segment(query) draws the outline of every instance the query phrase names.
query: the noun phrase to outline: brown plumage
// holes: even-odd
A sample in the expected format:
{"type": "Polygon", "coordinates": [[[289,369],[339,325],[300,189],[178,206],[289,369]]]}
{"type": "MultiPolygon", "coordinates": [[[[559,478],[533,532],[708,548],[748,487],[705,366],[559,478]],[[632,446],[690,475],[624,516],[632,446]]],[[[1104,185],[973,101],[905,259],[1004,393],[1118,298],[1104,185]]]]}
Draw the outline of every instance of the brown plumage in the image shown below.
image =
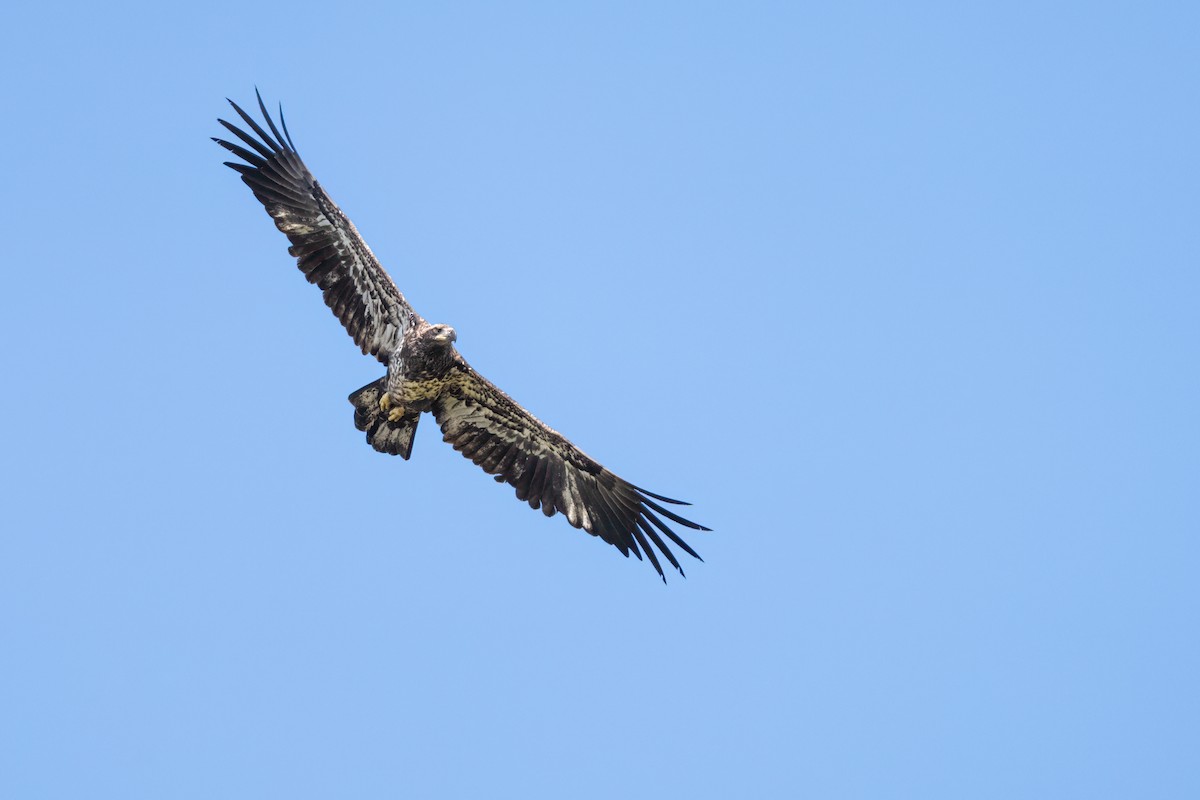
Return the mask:
{"type": "Polygon", "coordinates": [[[699,560],[699,555],[673,531],[664,519],[695,530],[709,530],[674,513],[662,504],[687,505],[640,488],[614,475],[473,370],[455,348],[456,334],[450,326],[429,324],[412,309],[347,217],[336,206],[300,159],[281,115],[282,135],[258,96],[258,103],[270,133],[230,100],[230,104],[256,137],[224,120],[219,122],[246,146],[220,139],[213,140],[246,162],[225,162],[240,174],[292,245],[289,249],[307,279],[321,288],[325,301],[362,350],[387,365],[387,375],[350,395],[356,426],[376,450],[409,459],[418,422],[424,412],[432,412],[447,442],[498,481],[514,486],[517,497],[548,516],[561,512],[569,523],[617,547],[624,555],[646,556],[665,582],[665,575],[655,549],[683,575],[681,565],[663,537],[699,560]]]}

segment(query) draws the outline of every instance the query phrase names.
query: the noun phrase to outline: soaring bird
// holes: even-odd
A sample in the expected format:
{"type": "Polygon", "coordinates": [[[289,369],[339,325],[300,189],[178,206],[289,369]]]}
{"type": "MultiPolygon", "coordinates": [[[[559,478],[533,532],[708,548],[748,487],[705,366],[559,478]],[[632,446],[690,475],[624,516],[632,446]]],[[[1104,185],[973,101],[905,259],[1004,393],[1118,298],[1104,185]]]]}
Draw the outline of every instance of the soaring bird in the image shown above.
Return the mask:
{"type": "Polygon", "coordinates": [[[662,504],[688,505],[633,485],[602,466],[471,368],[454,346],[457,332],[446,324],[431,324],[414,311],[355,228],[312,175],[296,151],[280,109],[282,135],[258,94],[258,105],[270,133],[230,99],[230,105],[254,135],[225,120],[217,121],[243,144],[214,137],[214,141],[245,163],[224,162],[239,174],[292,245],[288,248],[307,280],[321,288],[325,302],[361,349],[387,366],[386,375],[350,394],[355,424],[375,450],[409,460],[420,415],[431,411],[446,441],[497,481],[515,486],[516,497],[550,517],[560,511],[571,525],[614,545],[624,556],[645,554],[661,578],[667,580],[654,548],[683,576],[683,569],[664,537],[695,558],[701,558],[663,519],[701,532],[711,530],[677,514],[662,504]]]}

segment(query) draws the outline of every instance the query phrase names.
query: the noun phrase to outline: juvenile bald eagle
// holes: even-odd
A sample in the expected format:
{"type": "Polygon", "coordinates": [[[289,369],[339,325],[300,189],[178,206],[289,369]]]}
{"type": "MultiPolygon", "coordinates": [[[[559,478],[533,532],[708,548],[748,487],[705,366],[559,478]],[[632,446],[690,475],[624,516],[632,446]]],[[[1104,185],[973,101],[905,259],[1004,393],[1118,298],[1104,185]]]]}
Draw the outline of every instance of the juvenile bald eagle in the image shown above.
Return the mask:
{"type": "Polygon", "coordinates": [[[674,513],[661,504],[687,505],[632,485],[603,467],[472,369],[454,347],[456,332],[445,324],[430,324],[413,310],[350,221],[332,201],[299,157],[281,114],[282,136],[258,95],[258,104],[270,133],[232,101],[228,101],[256,137],[221,118],[219,122],[245,146],[214,137],[215,141],[246,163],[224,162],[241,176],[291,243],[289,251],[306,277],[323,291],[324,299],[360,348],[387,366],[386,376],[350,394],[355,424],[375,450],[409,459],[418,422],[423,412],[432,412],[447,442],[490,475],[515,487],[517,497],[550,517],[560,511],[571,524],[641,559],[643,551],[664,582],[666,578],[652,545],[683,575],[683,570],[663,536],[697,559],[701,557],[664,522],[663,518],[695,530],[709,530],[674,513]]]}

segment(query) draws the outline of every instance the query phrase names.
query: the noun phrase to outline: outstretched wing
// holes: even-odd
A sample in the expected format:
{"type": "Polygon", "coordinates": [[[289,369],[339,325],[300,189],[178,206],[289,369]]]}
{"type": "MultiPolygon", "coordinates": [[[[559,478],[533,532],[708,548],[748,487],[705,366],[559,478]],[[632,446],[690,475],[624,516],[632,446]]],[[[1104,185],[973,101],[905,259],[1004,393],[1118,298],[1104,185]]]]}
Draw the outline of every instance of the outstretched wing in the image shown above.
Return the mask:
{"type": "Polygon", "coordinates": [[[224,162],[238,173],[293,245],[289,249],[308,280],[322,288],[325,301],[365,354],[371,354],[385,363],[402,338],[412,309],[352,224],[317,182],[297,154],[281,114],[282,136],[258,95],[258,104],[273,137],[233,101],[228,102],[258,138],[222,119],[217,121],[248,147],[214,137],[215,141],[247,163],[224,162]]]}
{"type": "Polygon", "coordinates": [[[632,485],[603,467],[554,430],[548,427],[461,360],[453,369],[449,380],[432,410],[446,441],[498,481],[514,485],[517,497],[549,516],[561,511],[570,523],[612,544],[628,557],[630,551],[640,559],[642,549],[665,583],[665,575],[651,544],[683,575],[682,566],[661,537],[665,536],[696,559],[701,559],[660,517],[695,530],[710,530],[673,513],[658,502],[686,505],[632,485]]]}

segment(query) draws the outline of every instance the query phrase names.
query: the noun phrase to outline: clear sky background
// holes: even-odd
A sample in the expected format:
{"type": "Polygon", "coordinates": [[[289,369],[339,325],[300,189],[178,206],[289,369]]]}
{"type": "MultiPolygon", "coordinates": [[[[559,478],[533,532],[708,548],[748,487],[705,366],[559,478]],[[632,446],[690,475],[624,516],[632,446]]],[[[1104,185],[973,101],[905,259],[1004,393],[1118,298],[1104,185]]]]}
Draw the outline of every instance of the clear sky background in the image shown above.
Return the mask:
{"type": "Polygon", "coordinates": [[[0,55],[4,116],[3,535],[0,539],[0,796],[13,798],[624,797],[1200,797],[1199,510],[1200,408],[1200,13],[1194,3],[794,4],[420,4],[190,3],[177,8],[120,3],[10,8],[0,55]],[[378,377],[286,255],[286,243],[212,141],[229,97],[251,104],[255,85],[284,108],[298,149],[424,317],[456,326],[460,350],[475,367],[618,474],[655,491],[693,501],[692,516],[715,531],[688,537],[705,558],[664,587],[650,567],[521,504],[422,425],[410,463],[373,453],[353,426],[346,394],[378,377]]]}

